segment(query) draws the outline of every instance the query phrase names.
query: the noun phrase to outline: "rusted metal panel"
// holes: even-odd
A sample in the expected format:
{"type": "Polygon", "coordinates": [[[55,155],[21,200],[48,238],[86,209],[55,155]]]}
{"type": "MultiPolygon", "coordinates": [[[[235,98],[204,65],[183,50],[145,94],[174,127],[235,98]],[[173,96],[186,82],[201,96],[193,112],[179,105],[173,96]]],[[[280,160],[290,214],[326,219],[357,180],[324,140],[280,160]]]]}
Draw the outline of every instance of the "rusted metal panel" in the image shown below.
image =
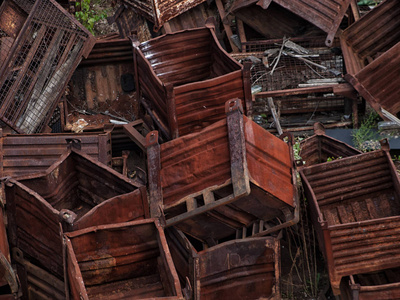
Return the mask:
{"type": "Polygon", "coordinates": [[[349,81],[365,100],[383,117],[385,117],[381,109],[384,109],[393,115],[398,116],[400,109],[400,102],[398,101],[400,93],[398,82],[400,71],[400,42],[380,56],[360,71],[354,75],[346,74],[345,79],[349,81]]]}
{"type": "Polygon", "coordinates": [[[385,269],[400,266],[400,249],[399,245],[400,237],[394,233],[400,227],[400,181],[388,151],[387,143],[385,139],[382,143],[382,150],[365,153],[301,169],[300,172],[307,198],[311,207],[312,219],[317,232],[320,246],[325,256],[328,266],[331,285],[335,294],[338,294],[340,281],[343,276],[366,273],[385,269]]]}
{"type": "Polygon", "coordinates": [[[19,277],[21,284],[21,291],[24,298],[22,299],[52,299],[61,300],[66,299],[65,290],[65,285],[63,279],[58,278],[24,258],[23,252],[17,248],[12,248],[12,255],[13,263],[16,263],[19,277]]]}
{"type": "Polygon", "coordinates": [[[183,299],[179,280],[168,248],[163,229],[158,220],[151,219],[139,221],[92,227],[65,234],[66,244],[66,264],[69,284],[69,290],[73,299],[129,299],[183,299]]]}
{"type": "Polygon", "coordinates": [[[361,151],[358,150],[345,143],[333,138],[326,135],[325,133],[325,129],[321,123],[314,123],[314,135],[308,138],[303,140],[300,144],[301,149],[298,155],[302,158],[297,163],[298,166],[302,165],[306,166],[310,166],[322,163],[327,162],[328,158],[335,159],[339,159],[355,155],[361,154],[361,151]]]}
{"type": "Polygon", "coordinates": [[[350,26],[340,35],[341,45],[346,65],[347,73],[354,75],[361,71],[366,65],[397,44],[400,40],[398,29],[400,25],[400,6],[398,1],[384,1],[356,22],[350,26]]]}
{"type": "Polygon", "coordinates": [[[5,185],[8,209],[9,230],[9,237],[12,247],[18,247],[26,256],[31,257],[40,263],[43,268],[60,277],[63,273],[61,237],[59,232],[74,230],[97,225],[122,222],[148,217],[148,209],[147,196],[145,188],[133,181],[128,179],[110,168],[71,148],[61,156],[46,172],[35,175],[28,175],[19,177],[19,181],[12,179],[6,179],[5,185]]]}
{"type": "Polygon", "coordinates": [[[290,1],[286,0],[261,0],[257,3],[265,9],[269,6],[272,1],[278,4],[301,17],[320,28],[328,34],[325,43],[328,47],[332,46],[334,38],[341,22],[349,6],[351,0],[295,0],[290,1]]]}
{"type": "Polygon", "coordinates": [[[70,134],[46,134],[16,135],[14,134],[1,136],[0,141],[1,162],[0,173],[0,177],[7,176],[20,176],[44,171],[54,163],[67,150],[67,140],[75,139],[80,141],[81,147],[81,151],[93,158],[106,165],[111,165],[111,133],[92,133],[70,134]]]}
{"type": "Polygon", "coordinates": [[[400,298],[400,268],[392,268],[381,271],[365,274],[352,275],[342,280],[341,287],[341,299],[358,300],[363,300],[386,299],[391,300],[400,298]]]}
{"type": "Polygon", "coordinates": [[[240,239],[226,242],[199,252],[198,253],[183,233],[172,227],[166,229],[166,235],[172,258],[182,283],[186,284],[184,292],[187,299],[224,299],[228,298],[237,299],[280,299],[280,245],[277,239],[270,237],[240,239]],[[232,283],[236,285],[232,290],[232,283]]]}
{"type": "Polygon", "coordinates": [[[156,131],[147,135],[148,145],[148,162],[150,206],[153,217],[162,209],[165,215],[167,226],[174,226],[206,243],[236,234],[247,236],[245,230],[250,229],[253,235],[262,235],[297,222],[297,193],[291,146],[266,131],[243,115],[239,99],[227,102],[227,119],[219,121],[200,132],[185,136],[158,146],[156,131]],[[277,227],[273,225],[269,230],[266,224],[276,218],[281,218],[282,224],[277,227]]]}
{"type": "Polygon", "coordinates": [[[156,116],[156,121],[160,122],[166,134],[173,138],[197,131],[223,118],[225,102],[234,97],[242,99],[246,106],[246,113],[251,115],[251,96],[249,74],[244,67],[231,58],[221,47],[218,42],[213,28],[201,28],[188,30],[162,36],[141,44],[135,48],[135,75],[138,80],[138,92],[137,99],[141,100],[142,96],[150,102],[156,116]],[[175,51],[179,48],[183,51],[175,51]]]}
{"type": "MultiPolygon", "coordinates": [[[[8,53],[1,66],[0,73],[0,119],[19,133],[31,133],[40,132],[45,129],[54,109],[63,94],[68,81],[82,56],[87,56],[94,43],[94,38],[87,29],[82,26],[78,21],[53,0],[39,0],[34,3],[28,0],[15,0],[13,5],[18,6],[27,16],[22,26],[13,40],[8,39],[7,49],[4,51],[8,53]]],[[[1,29],[2,38],[13,37],[1,29]]],[[[1,19],[8,11],[2,9],[1,19]]],[[[6,0],[3,5],[8,5],[6,0]]]]}
{"type": "Polygon", "coordinates": [[[200,4],[206,0],[203,0],[142,0],[122,0],[122,3],[133,8],[137,12],[141,14],[150,21],[154,24],[154,31],[158,31],[164,24],[166,22],[200,4]]]}

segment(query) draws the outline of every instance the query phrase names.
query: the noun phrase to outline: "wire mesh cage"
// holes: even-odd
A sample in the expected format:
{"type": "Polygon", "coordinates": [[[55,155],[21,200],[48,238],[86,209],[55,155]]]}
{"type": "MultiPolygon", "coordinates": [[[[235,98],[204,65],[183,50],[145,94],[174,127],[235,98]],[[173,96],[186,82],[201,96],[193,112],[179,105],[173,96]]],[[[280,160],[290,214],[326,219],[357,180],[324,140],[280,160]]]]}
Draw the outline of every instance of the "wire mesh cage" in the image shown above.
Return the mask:
{"type": "Polygon", "coordinates": [[[68,13],[64,10],[53,0],[17,0],[13,1],[5,1],[0,9],[0,18],[8,21],[0,24],[1,49],[0,92],[0,119],[18,132],[32,133],[41,132],[50,119],[58,101],[64,92],[65,87],[74,70],[80,61],[82,56],[86,56],[93,46],[94,42],[94,37],[68,13]]]}

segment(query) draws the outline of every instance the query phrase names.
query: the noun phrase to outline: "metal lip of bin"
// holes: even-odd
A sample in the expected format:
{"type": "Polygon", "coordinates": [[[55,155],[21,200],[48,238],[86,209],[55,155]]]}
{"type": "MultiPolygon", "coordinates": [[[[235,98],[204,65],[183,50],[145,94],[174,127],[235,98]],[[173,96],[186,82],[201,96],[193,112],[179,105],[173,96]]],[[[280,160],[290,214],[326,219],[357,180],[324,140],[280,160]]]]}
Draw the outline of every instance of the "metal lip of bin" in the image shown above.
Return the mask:
{"type": "Polygon", "coordinates": [[[232,234],[243,236],[261,236],[292,225],[298,222],[298,198],[292,148],[282,140],[274,136],[244,116],[239,98],[226,102],[227,119],[219,121],[199,132],[159,145],[157,141],[157,132],[150,132],[147,137],[150,215],[155,216],[164,215],[167,226],[176,226],[186,233],[200,240],[213,244],[212,240],[218,240],[232,234]],[[282,223],[269,227],[267,223],[279,216],[282,223]]]}
{"type": "Polygon", "coordinates": [[[327,262],[332,289],[335,294],[340,294],[339,286],[342,277],[351,275],[376,271],[392,267],[400,266],[400,249],[396,244],[400,238],[395,232],[400,226],[400,181],[389,153],[388,140],[381,140],[381,150],[364,153],[299,169],[306,196],[310,204],[311,218],[317,233],[319,244],[327,262]]]}
{"type": "Polygon", "coordinates": [[[179,280],[171,257],[162,226],[157,218],[116,224],[96,226],[64,234],[65,242],[65,252],[66,270],[69,281],[65,288],[70,291],[73,297],[85,299],[94,299],[103,295],[109,299],[119,299],[123,297],[142,296],[147,299],[183,299],[179,280]]]}

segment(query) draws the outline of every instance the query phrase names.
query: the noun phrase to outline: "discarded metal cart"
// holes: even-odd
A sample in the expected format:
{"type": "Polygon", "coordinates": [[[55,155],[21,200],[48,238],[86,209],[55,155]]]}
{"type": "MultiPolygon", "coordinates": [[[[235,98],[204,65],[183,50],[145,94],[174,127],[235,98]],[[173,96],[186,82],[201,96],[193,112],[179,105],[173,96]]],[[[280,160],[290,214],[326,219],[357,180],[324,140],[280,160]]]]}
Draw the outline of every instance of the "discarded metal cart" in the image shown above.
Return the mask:
{"type": "Polygon", "coordinates": [[[236,235],[240,237],[265,235],[294,224],[298,221],[298,199],[292,150],[291,146],[268,132],[244,116],[239,98],[226,102],[227,117],[199,132],[159,145],[157,141],[157,132],[152,132],[147,135],[147,142],[150,207],[152,216],[165,215],[167,226],[173,226],[211,246],[218,240],[236,235]]]}
{"type": "Polygon", "coordinates": [[[163,134],[170,139],[197,131],[211,124],[224,118],[224,106],[226,101],[236,97],[242,99],[247,114],[251,114],[250,65],[242,66],[230,57],[220,45],[217,39],[212,24],[206,28],[197,28],[164,35],[138,45],[134,46],[135,76],[137,83],[137,99],[142,102],[163,134]]]}
{"type": "Polygon", "coordinates": [[[149,217],[146,188],[130,180],[108,167],[71,148],[55,162],[46,172],[22,177],[17,180],[10,178],[4,178],[7,203],[7,212],[9,224],[9,238],[11,246],[19,248],[27,259],[34,258],[41,267],[62,278],[63,271],[61,233],[65,231],[75,230],[91,226],[129,221],[149,217]]]}
{"type": "Polygon", "coordinates": [[[66,262],[68,281],[68,289],[74,299],[123,299],[183,299],[180,284],[168,248],[163,229],[158,220],[150,219],[125,223],[97,226],[65,234],[66,246],[66,262]]]}
{"type": "Polygon", "coordinates": [[[339,287],[342,276],[366,273],[400,266],[400,235],[396,232],[400,226],[400,181],[389,153],[389,148],[387,140],[382,140],[382,150],[365,153],[303,168],[300,171],[306,196],[310,205],[312,218],[322,252],[323,252],[328,266],[331,285],[335,294],[340,294],[339,287]]]}
{"type": "Polygon", "coordinates": [[[39,0],[35,1],[23,0],[7,0],[2,3],[0,10],[1,21],[0,29],[0,119],[16,131],[20,133],[35,133],[44,131],[58,102],[63,94],[68,81],[82,57],[88,55],[94,43],[94,38],[87,29],[53,0],[39,0]]]}

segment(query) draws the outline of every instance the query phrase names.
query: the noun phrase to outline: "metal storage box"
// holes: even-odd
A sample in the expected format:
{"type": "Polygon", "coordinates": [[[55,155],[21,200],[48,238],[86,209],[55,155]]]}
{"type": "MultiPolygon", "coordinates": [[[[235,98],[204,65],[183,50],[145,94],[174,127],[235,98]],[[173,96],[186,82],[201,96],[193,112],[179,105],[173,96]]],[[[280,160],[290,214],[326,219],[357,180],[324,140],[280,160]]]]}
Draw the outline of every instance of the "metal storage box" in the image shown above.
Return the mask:
{"type": "Polygon", "coordinates": [[[150,205],[151,215],[156,217],[163,211],[167,226],[174,225],[186,233],[202,241],[211,245],[217,240],[231,236],[263,235],[291,225],[298,221],[297,188],[291,146],[271,134],[243,115],[240,100],[227,101],[227,117],[197,133],[191,134],[160,145],[157,142],[157,132],[152,132],[147,135],[148,149],[148,164],[150,205]]]}
{"type": "Polygon", "coordinates": [[[97,226],[65,234],[66,244],[66,263],[69,286],[69,291],[73,299],[183,299],[180,284],[168,248],[163,229],[158,220],[150,219],[146,220],[125,223],[97,226]]]}
{"type": "Polygon", "coordinates": [[[400,182],[388,150],[387,140],[382,140],[382,150],[365,153],[308,167],[302,168],[300,172],[307,199],[310,205],[312,220],[316,229],[320,246],[327,262],[331,284],[334,293],[339,294],[340,279],[344,276],[372,272],[393,267],[400,266],[400,235],[396,233],[400,227],[400,182]]]}

